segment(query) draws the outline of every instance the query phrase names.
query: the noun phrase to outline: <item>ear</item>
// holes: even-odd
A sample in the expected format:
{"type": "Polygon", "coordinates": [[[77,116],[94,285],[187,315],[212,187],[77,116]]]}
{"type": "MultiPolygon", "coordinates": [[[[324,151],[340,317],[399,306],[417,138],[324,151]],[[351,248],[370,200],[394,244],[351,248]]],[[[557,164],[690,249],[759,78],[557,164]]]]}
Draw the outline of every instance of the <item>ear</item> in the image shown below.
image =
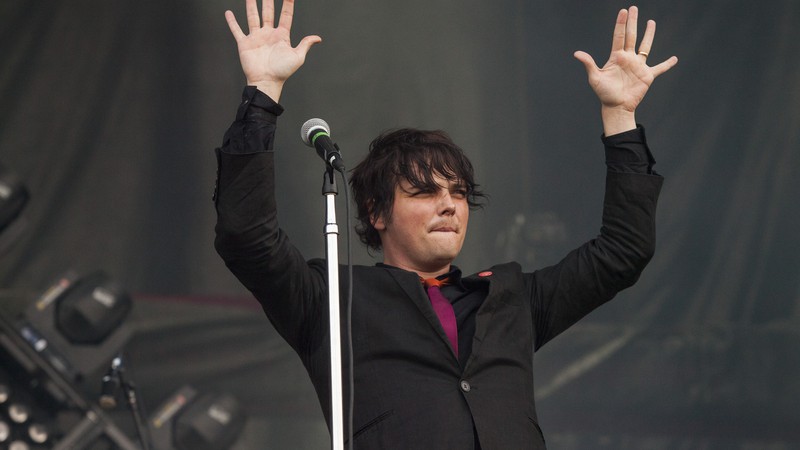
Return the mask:
{"type": "Polygon", "coordinates": [[[370,223],[372,227],[379,231],[385,229],[385,221],[381,215],[375,213],[374,208],[374,201],[375,200],[371,199],[367,201],[367,207],[369,211],[370,217],[370,223]]]}
{"type": "Polygon", "coordinates": [[[382,214],[378,215],[373,214],[371,217],[370,221],[373,227],[378,231],[382,231],[386,229],[386,222],[384,219],[382,214]]]}

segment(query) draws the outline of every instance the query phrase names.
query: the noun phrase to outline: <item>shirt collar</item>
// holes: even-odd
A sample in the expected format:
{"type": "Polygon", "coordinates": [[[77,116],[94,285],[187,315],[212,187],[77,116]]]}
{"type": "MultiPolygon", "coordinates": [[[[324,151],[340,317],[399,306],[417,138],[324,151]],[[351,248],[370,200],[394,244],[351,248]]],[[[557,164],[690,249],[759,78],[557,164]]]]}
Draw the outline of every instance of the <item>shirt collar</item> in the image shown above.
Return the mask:
{"type": "MultiPolygon", "coordinates": [[[[462,282],[462,272],[457,266],[450,264],[450,271],[435,278],[442,279],[449,278],[449,283],[447,284],[463,287],[462,282]]],[[[404,270],[394,266],[383,263],[376,263],[376,267],[389,268],[391,269],[404,270]]]]}

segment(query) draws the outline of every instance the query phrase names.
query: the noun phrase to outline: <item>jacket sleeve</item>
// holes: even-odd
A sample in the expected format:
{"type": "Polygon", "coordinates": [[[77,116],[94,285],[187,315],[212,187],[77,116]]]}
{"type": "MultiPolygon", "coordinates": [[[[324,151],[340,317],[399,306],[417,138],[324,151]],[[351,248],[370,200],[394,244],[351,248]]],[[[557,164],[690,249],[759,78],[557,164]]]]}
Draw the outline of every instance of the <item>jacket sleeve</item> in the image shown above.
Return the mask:
{"type": "Polygon", "coordinates": [[[221,147],[216,150],[218,166],[214,200],[217,213],[215,248],[231,271],[246,288],[252,292],[277,330],[296,351],[301,352],[325,335],[318,325],[326,290],[324,262],[317,260],[307,263],[278,224],[275,188],[273,144],[277,118],[283,109],[262,93],[249,86],[245,91],[236,119],[226,133],[221,147]]]}
{"type": "Polygon", "coordinates": [[[658,196],[664,179],[652,170],[654,161],[646,143],[643,128],[602,139],[606,147],[607,171],[601,230],[599,235],[571,252],[557,264],[534,272],[529,279],[529,294],[531,299],[536,350],[596,308],[611,299],[620,291],[634,284],[654,254],[655,248],[655,217],[658,196]]]}

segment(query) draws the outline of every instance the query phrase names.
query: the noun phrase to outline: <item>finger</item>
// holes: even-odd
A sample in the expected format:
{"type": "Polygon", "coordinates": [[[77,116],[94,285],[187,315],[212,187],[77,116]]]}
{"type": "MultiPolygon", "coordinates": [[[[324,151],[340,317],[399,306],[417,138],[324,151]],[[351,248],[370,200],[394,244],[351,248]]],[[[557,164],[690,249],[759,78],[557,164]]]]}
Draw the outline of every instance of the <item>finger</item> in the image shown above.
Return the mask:
{"type": "Polygon", "coordinates": [[[322,41],[321,37],[316,35],[311,35],[303,38],[298,44],[296,48],[299,50],[304,57],[308,52],[312,46],[322,41]]]}
{"type": "Polygon", "coordinates": [[[233,12],[229,10],[225,12],[225,17],[231,32],[234,37],[237,41],[245,36],[234,16],[233,12]]]}
{"type": "Polygon", "coordinates": [[[270,28],[274,27],[274,4],[273,0],[262,0],[262,14],[263,26],[266,28],[270,28]]]}
{"type": "Polygon", "coordinates": [[[288,30],[292,29],[291,28],[294,10],[294,0],[284,0],[282,7],[280,19],[279,23],[279,27],[288,30]]]}
{"type": "Polygon", "coordinates": [[[654,37],[656,27],[656,23],[652,20],[648,20],[645,32],[641,42],[639,46],[638,54],[642,55],[646,57],[650,53],[654,37]]]}
{"type": "Polygon", "coordinates": [[[622,50],[624,45],[625,39],[625,30],[628,12],[624,9],[619,11],[616,21],[613,33],[612,44],[612,52],[615,51],[622,50]]]}
{"type": "Polygon", "coordinates": [[[635,47],[637,38],[637,32],[638,10],[637,6],[631,6],[628,11],[628,16],[626,24],[625,34],[625,38],[624,51],[635,51],[635,47]]]}
{"type": "Polygon", "coordinates": [[[657,77],[662,74],[668,71],[678,63],[678,59],[675,55],[665,61],[651,68],[654,77],[657,77]]]}
{"type": "Polygon", "coordinates": [[[260,28],[260,20],[256,0],[246,0],[246,14],[249,32],[260,28]]]}
{"type": "Polygon", "coordinates": [[[577,51],[572,55],[583,64],[586,70],[589,75],[599,70],[593,58],[588,53],[581,51],[577,51]]]}

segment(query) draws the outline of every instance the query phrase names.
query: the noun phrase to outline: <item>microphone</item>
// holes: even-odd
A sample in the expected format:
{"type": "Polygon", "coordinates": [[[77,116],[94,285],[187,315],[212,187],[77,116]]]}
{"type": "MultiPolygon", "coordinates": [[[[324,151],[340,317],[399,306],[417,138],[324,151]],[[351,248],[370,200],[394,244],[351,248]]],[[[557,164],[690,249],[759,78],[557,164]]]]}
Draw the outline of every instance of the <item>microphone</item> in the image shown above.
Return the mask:
{"type": "Polygon", "coordinates": [[[121,384],[120,380],[121,356],[118,355],[112,360],[110,368],[102,378],[101,394],[99,398],[99,403],[102,408],[107,409],[114,409],[117,405],[117,394],[121,384]]]}
{"type": "Polygon", "coordinates": [[[330,133],[330,127],[324,120],[317,118],[312,118],[305,122],[301,128],[301,137],[304,143],[310,147],[314,147],[320,157],[335,169],[340,172],[344,172],[345,169],[338,145],[331,140],[330,133]]]}

